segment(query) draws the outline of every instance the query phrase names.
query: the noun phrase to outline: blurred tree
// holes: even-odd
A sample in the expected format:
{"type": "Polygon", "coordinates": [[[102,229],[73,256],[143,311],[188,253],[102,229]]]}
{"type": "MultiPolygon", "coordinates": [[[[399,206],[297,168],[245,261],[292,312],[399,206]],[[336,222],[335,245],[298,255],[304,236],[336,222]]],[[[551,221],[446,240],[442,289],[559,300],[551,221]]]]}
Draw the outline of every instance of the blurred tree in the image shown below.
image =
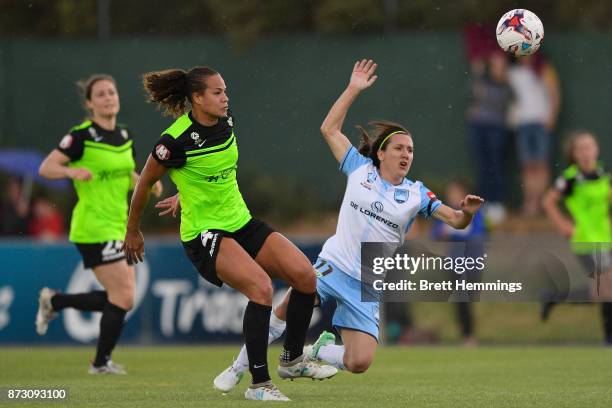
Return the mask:
{"type": "Polygon", "coordinates": [[[211,10],[215,26],[218,30],[228,36],[233,43],[242,48],[251,45],[263,34],[278,32],[307,31],[310,27],[310,23],[312,7],[312,1],[304,0],[241,0],[229,2],[225,0],[206,0],[211,10]]]}
{"type": "Polygon", "coordinates": [[[18,0],[0,0],[0,32],[5,36],[18,36],[22,37],[33,36],[52,36],[56,37],[71,36],[90,36],[96,34],[96,0],[32,0],[28,1],[18,0]]]}
{"type": "Polygon", "coordinates": [[[323,0],[317,1],[314,10],[314,29],[317,31],[326,32],[341,33],[370,32],[383,31],[385,27],[385,13],[384,0],[354,0],[349,2],[345,0],[323,0]]]}
{"type": "MultiPolygon", "coordinates": [[[[612,1],[590,0],[573,1],[567,0],[530,0],[527,5],[524,1],[512,0],[483,1],[479,0],[458,0],[451,2],[443,0],[193,0],[132,0],[128,1],[108,0],[110,4],[110,35],[183,35],[201,33],[226,35],[237,45],[244,47],[250,45],[263,35],[281,32],[301,32],[310,31],[332,33],[381,32],[396,28],[400,30],[421,30],[460,29],[469,22],[484,22],[495,24],[501,15],[508,10],[526,5],[541,17],[547,28],[603,30],[612,28],[612,1]]],[[[0,0],[0,34],[5,37],[71,37],[96,36],[98,16],[97,0],[0,0]]]]}

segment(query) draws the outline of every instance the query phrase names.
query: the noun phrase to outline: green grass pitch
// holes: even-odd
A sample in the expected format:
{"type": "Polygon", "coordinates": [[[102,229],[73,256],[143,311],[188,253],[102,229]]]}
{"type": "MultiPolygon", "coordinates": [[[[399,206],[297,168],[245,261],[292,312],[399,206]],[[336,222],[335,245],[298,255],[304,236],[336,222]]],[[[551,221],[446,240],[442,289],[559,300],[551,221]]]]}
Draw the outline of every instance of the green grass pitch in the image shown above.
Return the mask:
{"type": "MultiPolygon", "coordinates": [[[[379,348],[373,365],[367,373],[359,375],[341,372],[333,379],[320,382],[303,379],[292,382],[279,380],[274,371],[272,377],[282,391],[292,399],[291,406],[316,407],[470,407],[612,407],[612,349],[600,347],[516,347],[484,347],[473,349],[451,347],[379,348]]],[[[221,407],[260,406],[261,402],[245,401],[243,394],[248,382],[247,376],[231,394],[223,395],[212,388],[212,379],[230,363],[239,348],[218,346],[132,347],[122,346],[115,352],[114,360],[125,365],[129,373],[125,376],[90,376],[86,371],[88,362],[93,354],[93,348],[46,348],[3,347],[0,351],[0,387],[68,387],[69,399],[52,404],[43,402],[0,402],[1,406],[12,407],[72,406],[77,407],[221,407]]],[[[269,353],[269,361],[273,363],[280,349],[274,346],[269,353]]]]}

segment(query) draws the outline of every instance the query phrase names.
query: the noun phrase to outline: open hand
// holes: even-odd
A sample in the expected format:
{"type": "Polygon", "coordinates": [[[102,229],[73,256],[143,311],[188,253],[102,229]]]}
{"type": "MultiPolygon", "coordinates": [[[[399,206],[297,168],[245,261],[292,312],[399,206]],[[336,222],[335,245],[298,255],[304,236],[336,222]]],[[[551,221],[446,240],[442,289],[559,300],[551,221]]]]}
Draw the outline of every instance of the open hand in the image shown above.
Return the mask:
{"type": "Polygon", "coordinates": [[[164,210],[157,215],[162,216],[171,213],[173,217],[176,217],[177,212],[180,208],[179,194],[177,193],[176,195],[166,198],[156,203],[155,208],[164,210]]]}
{"type": "Polygon", "coordinates": [[[88,169],[84,168],[68,168],[68,170],[67,174],[70,179],[81,181],[87,181],[92,179],[92,174],[88,169]]]}
{"type": "Polygon", "coordinates": [[[374,73],[378,65],[371,60],[364,59],[356,62],[351,76],[349,86],[353,87],[360,90],[363,90],[369,87],[376,81],[377,77],[374,73]]]}
{"type": "Polygon", "coordinates": [[[128,260],[134,263],[143,262],[144,254],[144,238],[142,232],[139,230],[132,231],[128,229],[126,233],[125,239],[121,250],[125,252],[128,260]]]}
{"type": "Polygon", "coordinates": [[[484,199],[478,196],[474,195],[466,195],[466,197],[462,200],[460,204],[462,211],[473,215],[477,212],[480,207],[484,202],[484,199]]]}

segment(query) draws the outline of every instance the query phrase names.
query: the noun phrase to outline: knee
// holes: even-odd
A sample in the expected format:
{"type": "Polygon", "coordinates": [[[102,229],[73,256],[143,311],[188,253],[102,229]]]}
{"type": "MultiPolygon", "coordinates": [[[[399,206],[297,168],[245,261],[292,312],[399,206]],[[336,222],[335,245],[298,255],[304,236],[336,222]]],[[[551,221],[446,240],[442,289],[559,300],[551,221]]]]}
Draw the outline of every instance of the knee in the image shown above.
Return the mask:
{"type": "Polygon", "coordinates": [[[272,282],[269,277],[265,275],[266,276],[251,283],[247,289],[245,295],[253,302],[264,305],[272,305],[273,289],[272,282]]]}
{"type": "Polygon", "coordinates": [[[113,304],[127,311],[131,310],[134,306],[134,288],[125,288],[121,290],[114,293],[108,293],[108,301],[113,304]]]}
{"type": "Polygon", "coordinates": [[[346,360],[344,363],[347,370],[352,373],[358,374],[366,372],[371,364],[371,359],[363,358],[354,358],[346,360]]]}
{"type": "Polygon", "coordinates": [[[123,303],[123,305],[120,305],[124,310],[129,311],[134,307],[134,300],[132,295],[130,298],[126,297],[123,303]]]}
{"type": "Polygon", "coordinates": [[[291,276],[291,286],[297,290],[303,293],[308,294],[316,292],[316,275],[314,270],[311,264],[308,263],[304,265],[300,265],[291,276]]]}

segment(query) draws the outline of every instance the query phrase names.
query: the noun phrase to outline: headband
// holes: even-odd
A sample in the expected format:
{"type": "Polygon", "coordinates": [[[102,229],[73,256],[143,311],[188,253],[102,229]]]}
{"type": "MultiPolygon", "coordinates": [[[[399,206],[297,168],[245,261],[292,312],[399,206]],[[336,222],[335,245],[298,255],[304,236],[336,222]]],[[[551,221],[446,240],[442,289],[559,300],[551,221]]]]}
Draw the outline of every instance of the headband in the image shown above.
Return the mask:
{"type": "Polygon", "coordinates": [[[383,146],[387,141],[390,137],[396,134],[402,133],[406,134],[408,133],[404,130],[399,130],[397,131],[391,132],[390,134],[385,137],[380,145],[379,149],[382,149],[383,146]]]}

